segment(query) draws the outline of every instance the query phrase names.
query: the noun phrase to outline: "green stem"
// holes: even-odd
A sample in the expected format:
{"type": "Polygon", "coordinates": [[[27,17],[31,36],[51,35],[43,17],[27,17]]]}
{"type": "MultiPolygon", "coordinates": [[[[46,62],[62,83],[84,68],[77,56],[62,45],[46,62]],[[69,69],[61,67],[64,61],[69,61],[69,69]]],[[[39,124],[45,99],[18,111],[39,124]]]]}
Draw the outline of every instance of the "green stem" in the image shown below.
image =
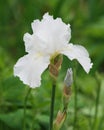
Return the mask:
{"type": "Polygon", "coordinates": [[[26,108],[28,97],[31,91],[31,88],[29,88],[25,97],[24,102],[24,111],[23,124],[23,130],[26,130],[26,108]]]}
{"type": "Polygon", "coordinates": [[[98,111],[99,103],[100,95],[101,83],[97,77],[96,75],[97,88],[97,94],[95,108],[95,112],[93,125],[93,129],[96,129],[97,125],[97,121],[98,111]]]}
{"type": "Polygon", "coordinates": [[[76,69],[74,69],[74,76],[73,74],[74,78],[74,121],[73,130],[77,129],[76,128],[77,115],[77,91],[76,78],[76,69]]]}
{"type": "Polygon", "coordinates": [[[53,120],[54,110],[54,106],[55,94],[56,83],[53,83],[52,88],[51,100],[50,113],[50,129],[48,130],[52,130],[53,128],[52,129],[53,125],[53,120]]]}

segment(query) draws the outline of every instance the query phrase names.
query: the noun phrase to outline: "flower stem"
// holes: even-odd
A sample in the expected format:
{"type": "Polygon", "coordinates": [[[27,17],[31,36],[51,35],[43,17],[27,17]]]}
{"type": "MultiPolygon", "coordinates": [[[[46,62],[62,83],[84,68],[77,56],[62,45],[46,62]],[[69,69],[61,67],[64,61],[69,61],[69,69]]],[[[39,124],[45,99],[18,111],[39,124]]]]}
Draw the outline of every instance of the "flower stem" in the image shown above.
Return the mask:
{"type": "Polygon", "coordinates": [[[98,113],[99,101],[100,95],[101,83],[97,76],[94,78],[96,78],[97,86],[97,94],[95,106],[95,112],[94,119],[93,126],[92,126],[94,130],[98,129],[97,128],[97,119],[98,113]]]}
{"type": "Polygon", "coordinates": [[[23,124],[23,130],[26,130],[26,108],[28,97],[31,91],[31,88],[29,88],[25,97],[24,102],[24,111],[23,124]]]}
{"type": "Polygon", "coordinates": [[[77,129],[76,128],[77,115],[77,91],[76,78],[76,69],[74,69],[74,76],[73,74],[74,78],[74,121],[73,130],[77,129]]]}
{"type": "Polygon", "coordinates": [[[53,128],[53,121],[54,109],[54,105],[55,95],[56,83],[53,83],[52,88],[51,100],[50,113],[50,126],[49,130],[52,130],[53,128]]]}

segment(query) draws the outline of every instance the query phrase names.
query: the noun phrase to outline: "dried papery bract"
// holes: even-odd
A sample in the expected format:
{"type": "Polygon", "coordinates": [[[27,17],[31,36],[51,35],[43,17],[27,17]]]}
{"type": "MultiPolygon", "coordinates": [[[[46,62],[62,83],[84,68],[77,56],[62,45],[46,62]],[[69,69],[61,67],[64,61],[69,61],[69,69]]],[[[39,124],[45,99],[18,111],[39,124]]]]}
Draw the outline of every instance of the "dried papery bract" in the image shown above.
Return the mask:
{"type": "Polygon", "coordinates": [[[53,124],[53,130],[59,130],[62,126],[65,120],[67,115],[66,111],[61,112],[60,109],[57,115],[56,119],[53,124]]]}
{"type": "Polygon", "coordinates": [[[55,79],[55,82],[58,76],[59,70],[61,69],[61,65],[63,60],[63,56],[62,55],[58,55],[58,56],[51,60],[51,62],[49,66],[49,70],[50,74],[54,81],[55,79]]]}

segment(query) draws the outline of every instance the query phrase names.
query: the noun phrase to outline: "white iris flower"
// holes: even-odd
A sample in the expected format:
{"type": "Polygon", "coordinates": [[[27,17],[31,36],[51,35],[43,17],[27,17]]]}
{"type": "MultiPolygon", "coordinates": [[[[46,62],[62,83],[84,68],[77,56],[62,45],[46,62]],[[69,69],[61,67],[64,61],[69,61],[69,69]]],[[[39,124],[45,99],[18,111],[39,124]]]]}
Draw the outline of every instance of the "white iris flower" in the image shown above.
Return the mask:
{"type": "Polygon", "coordinates": [[[41,85],[41,74],[43,73],[50,63],[50,60],[60,54],[66,55],[70,60],[77,59],[87,73],[88,73],[90,69],[92,66],[91,59],[90,61],[89,55],[87,51],[83,46],[79,45],[73,45],[72,43],[68,44],[71,37],[71,33],[70,24],[66,25],[61,19],[62,18],[52,19],[54,18],[47,13],[45,13],[41,21],[37,20],[34,20],[32,24],[33,35],[32,33],[32,35],[28,33],[24,34],[25,49],[28,54],[24,56],[18,60],[14,67],[14,75],[19,77],[23,82],[23,83],[28,85],[33,88],[41,85]]]}

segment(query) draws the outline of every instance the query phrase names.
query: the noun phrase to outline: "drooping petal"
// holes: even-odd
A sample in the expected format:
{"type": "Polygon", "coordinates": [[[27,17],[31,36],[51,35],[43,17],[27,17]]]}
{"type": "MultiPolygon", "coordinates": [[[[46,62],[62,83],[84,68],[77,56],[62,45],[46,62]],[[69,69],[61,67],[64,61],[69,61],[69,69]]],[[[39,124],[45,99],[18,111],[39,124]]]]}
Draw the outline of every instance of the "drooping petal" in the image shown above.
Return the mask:
{"type": "Polygon", "coordinates": [[[71,31],[69,23],[67,26],[61,19],[62,18],[53,19],[52,15],[51,17],[47,12],[43,17],[44,18],[40,21],[38,20],[34,20],[34,22],[32,24],[33,33],[39,37],[44,41],[46,41],[44,42],[48,44],[47,45],[50,49],[50,46],[57,49],[60,46],[64,44],[68,43],[69,39],[70,41],[71,35],[71,31]]]}
{"type": "Polygon", "coordinates": [[[70,60],[77,59],[78,61],[82,66],[87,73],[91,70],[89,69],[92,68],[93,63],[92,65],[91,60],[89,57],[89,55],[87,51],[83,46],[79,45],[68,44],[61,52],[63,54],[67,56],[70,60]]]}
{"type": "Polygon", "coordinates": [[[40,86],[41,82],[41,75],[46,68],[48,67],[49,63],[49,57],[45,57],[37,55],[27,54],[29,55],[26,55],[23,57],[19,59],[14,67],[14,75],[19,77],[23,82],[23,83],[28,85],[33,88],[40,86]]]}

